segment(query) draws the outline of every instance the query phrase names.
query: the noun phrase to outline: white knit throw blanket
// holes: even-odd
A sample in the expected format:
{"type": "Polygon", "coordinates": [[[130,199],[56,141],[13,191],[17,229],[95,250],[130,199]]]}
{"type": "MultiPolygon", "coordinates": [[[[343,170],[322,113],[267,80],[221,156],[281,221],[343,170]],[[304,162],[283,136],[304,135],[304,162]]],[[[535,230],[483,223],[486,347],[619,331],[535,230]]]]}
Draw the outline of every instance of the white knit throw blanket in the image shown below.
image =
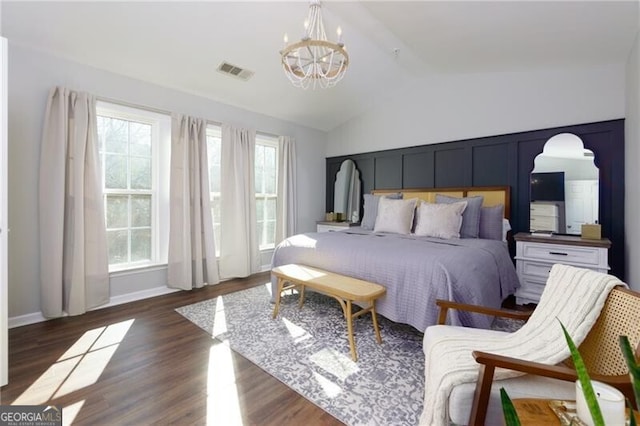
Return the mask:
{"type": "MultiPolygon", "coordinates": [[[[420,425],[444,425],[448,424],[447,413],[447,403],[450,392],[457,385],[477,381],[479,368],[472,355],[471,351],[478,350],[552,365],[558,363],[569,357],[570,353],[559,322],[563,324],[576,344],[580,345],[597,319],[611,289],[618,285],[625,285],[616,277],[588,270],[558,264],[553,266],[540,301],[534,312],[525,325],[517,331],[481,341],[458,336],[448,337],[444,336],[425,345],[425,390],[424,407],[420,421],[420,425]]],[[[517,376],[522,374],[508,370],[496,369],[494,379],[503,379],[517,376]]]]}

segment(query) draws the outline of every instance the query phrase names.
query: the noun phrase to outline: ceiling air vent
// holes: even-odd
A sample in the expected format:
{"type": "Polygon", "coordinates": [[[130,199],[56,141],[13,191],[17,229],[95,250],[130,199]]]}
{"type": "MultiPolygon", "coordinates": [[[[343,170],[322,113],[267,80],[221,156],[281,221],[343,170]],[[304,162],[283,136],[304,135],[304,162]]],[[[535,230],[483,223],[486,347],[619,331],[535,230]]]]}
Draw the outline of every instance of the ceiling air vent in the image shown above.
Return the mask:
{"type": "Polygon", "coordinates": [[[249,70],[244,69],[234,65],[227,62],[222,62],[217,69],[220,72],[240,79],[246,81],[253,76],[254,72],[249,70]]]}

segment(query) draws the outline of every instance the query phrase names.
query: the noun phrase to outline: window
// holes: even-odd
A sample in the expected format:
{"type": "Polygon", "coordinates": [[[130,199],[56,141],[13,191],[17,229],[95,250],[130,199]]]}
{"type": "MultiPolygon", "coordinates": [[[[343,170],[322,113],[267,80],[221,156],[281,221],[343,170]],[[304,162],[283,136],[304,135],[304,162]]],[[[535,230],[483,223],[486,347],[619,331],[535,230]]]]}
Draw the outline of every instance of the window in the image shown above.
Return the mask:
{"type": "MultiPolygon", "coordinates": [[[[277,199],[277,160],[278,140],[274,137],[258,134],[256,138],[255,159],[255,177],[256,199],[257,227],[259,250],[265,250],[272,249],[275,245],[276,203],[277,199]]],[[[209,169],[209,178],[212,214],[214,223],[214,234],[217,256],[220,252],[220,214],[221,168],[221,127],[209,125],[207,129],[207,145],[209,169]]]]}
{"type": "Polygon", "coordinates": [[[166,249],[160,249],[160,240],[169,238],[160,236],[160,224],[168,215],[159,215],[159,205],[162,199],[168,205],[168,182],[162,183],[159,171],[160,166],[168,170],[168,154],[162,154],[160,146],[161,132],[166,132],[167,122],[170,129],[170,122],[168,117],[116,105],[99,103],[97,110],[97,124],[101,165],[109,263],[110,271],[149,265],[166,261],[166,249]]]}
{"type": "Polygon", "coordinates": [[[214,239],[216,246],[216,256],[220,256],[220,204],[221,172],[220,166],[221,162],[221,127],[208,125],[206,130],[208,162],[209,168],[209,179],[210,199],[213,221],[214,235],[214,239]]]}
{"type": "Polygon", "coordinates": [[[275,244],[276,213],[277,193],[277,175],[278,139],[273,137],[262,135],[256,135],[255,162],[255,179],[256,201],[257,227],[259,246],[260,250],[264,250],[274,248],[275,244]]]}

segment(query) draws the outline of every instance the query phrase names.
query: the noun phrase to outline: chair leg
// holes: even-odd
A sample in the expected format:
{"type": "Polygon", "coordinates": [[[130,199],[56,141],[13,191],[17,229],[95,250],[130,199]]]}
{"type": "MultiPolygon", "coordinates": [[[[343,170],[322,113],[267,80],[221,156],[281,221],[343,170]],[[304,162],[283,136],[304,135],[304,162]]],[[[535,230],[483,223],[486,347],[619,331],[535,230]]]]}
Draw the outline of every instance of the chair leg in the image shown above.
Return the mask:
{"type": "Polygon", "coordinates": [[[485,423],[488,405],[495,367],[491,365],[487,365],[481,364],[480,367],[474,395],[473,405],[471,410],[469,422],[469,426],[481,426],[485,423]]]}

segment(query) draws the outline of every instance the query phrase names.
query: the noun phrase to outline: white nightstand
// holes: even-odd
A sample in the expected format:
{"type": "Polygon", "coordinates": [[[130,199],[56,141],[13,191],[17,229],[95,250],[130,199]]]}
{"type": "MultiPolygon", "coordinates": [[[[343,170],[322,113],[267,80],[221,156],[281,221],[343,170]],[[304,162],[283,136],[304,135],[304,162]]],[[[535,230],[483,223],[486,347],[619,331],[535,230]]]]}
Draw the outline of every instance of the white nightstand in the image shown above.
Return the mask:
{"type": "Polygon", "coordinates": [[[359,223],[347,222],[337,222],[321,221],[317,221],[317,232],[336,232],[345,231],[352,227],[361,225],[359,223]]]}
{"type": "Polygon", "coordinates": [[[608,251],[612,242],[607,238],[596,240],[584,239],[578,236],[558,235],[548,236],[537,236],[527,233],[518,233],[514,238],[516,242],[516,267],[521,286],[516,292],[516,304],[538,303],[552,266],[557,263],[570,265],[593,270],[607,274],[609,270],[608,259],[608,251]]]}

